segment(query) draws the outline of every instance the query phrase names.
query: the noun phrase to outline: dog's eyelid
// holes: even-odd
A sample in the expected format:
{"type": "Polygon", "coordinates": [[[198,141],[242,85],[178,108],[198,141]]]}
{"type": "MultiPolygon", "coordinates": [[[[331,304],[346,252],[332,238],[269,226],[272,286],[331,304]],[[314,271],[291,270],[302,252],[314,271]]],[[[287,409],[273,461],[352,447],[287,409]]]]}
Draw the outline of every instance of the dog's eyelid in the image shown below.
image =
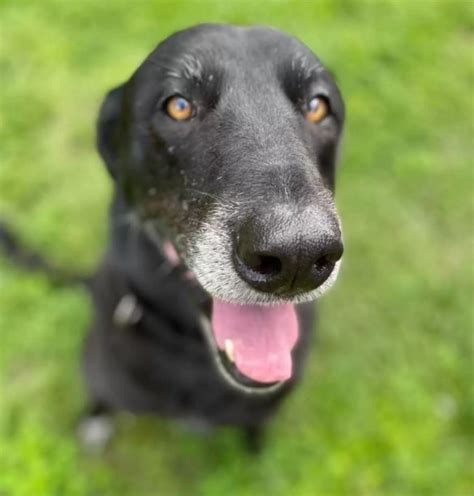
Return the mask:
{"type": "Polygon", "coordinates": [[[187,97],[181,92],[175,91],[177,92],[171,92],[167,93],[160,97],[158,101],[157,102],[157,107],[163,107],[166,103],[168,101],[172,98],[183,98],[189,101],[191,101],[191,99],[187,97]]]}
{"type": "Polygon", "coordinates": [[[327,93],[323,92],[318,92],[318,93],[311,97],[309,100],[310,101],[316,98],[322,99],[325,103],[328,109],[328,115],[332,113],[332,106],[331,101],[327,93]]]}

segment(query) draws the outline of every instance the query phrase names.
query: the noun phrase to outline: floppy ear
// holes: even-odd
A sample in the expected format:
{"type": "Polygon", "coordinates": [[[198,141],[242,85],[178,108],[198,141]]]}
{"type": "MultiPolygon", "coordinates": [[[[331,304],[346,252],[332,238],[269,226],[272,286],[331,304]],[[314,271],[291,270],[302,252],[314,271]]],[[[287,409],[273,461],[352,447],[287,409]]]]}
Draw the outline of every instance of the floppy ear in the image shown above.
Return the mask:
{"type": "Polygon", "coordinates": [[[97,125],[97,147],[111,175],[115,178],[118,172],[118,160],[121,144],[122,114],[125,90],[124,92],[125,85],[121,85],[108,93],[100,109],[97,125]]]}

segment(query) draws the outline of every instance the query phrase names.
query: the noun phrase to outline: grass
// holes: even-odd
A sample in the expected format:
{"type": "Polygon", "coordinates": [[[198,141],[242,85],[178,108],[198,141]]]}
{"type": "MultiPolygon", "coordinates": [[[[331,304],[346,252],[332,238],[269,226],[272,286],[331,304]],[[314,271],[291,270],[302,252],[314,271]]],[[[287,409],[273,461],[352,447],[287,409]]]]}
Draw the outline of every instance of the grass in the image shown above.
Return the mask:
{"type": "Polygon", "coordinates": [[[22,273],[2,261],[0,268],[1,389],[0,406],[0,495],[5,496],[103,495],[164,496],[185,495],[360,496],[466,496],[473,493],[473,258],[472,138],[473,134],[473,3],[466,1],[281,1],[123,2],[2,0],[1,5],[1,90],[0,209],[26,240],[60,263],[91,269],[103,249],[110,183],[94,149],[94,118],[105,91],[126,79],[158,41],[177,29],[203,21],[271,24],[293,33],[313,48],[335,73],[347,101],[348,119],[338,185],[338,203],[345,229],[346,259],[337,287],[323,300],[320,333],[304,380],[271,425],[267,450],[257,459],[250,459],[241,449],[236,433],[225,430],[210,438],[199,438],[162,419],[121,417],[113,444],[103,456],[87,457],[75,443],[74,428],[84,400],[79,370],[79,351],[91,314],[89,296],[79,289],[57,289],[38,275],[22,273]]]}

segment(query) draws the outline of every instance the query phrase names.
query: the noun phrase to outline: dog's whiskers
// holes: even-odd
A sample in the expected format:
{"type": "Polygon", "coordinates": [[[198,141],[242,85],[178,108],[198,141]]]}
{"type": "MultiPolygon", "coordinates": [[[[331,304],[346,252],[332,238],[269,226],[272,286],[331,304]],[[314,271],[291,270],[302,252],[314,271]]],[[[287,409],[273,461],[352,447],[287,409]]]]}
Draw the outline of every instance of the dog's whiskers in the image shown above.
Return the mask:
{"type": "Polygon", "coordinates": [[[203,191],[193,188],[185,188],[189,191],[200,194],[201,195],[209,197],[215,200],[218,204],[219,205],[225,208],[234,208],[239,206],[243,203],[235,200],[225,200],[221,198],[216,195],[203,191]]]}

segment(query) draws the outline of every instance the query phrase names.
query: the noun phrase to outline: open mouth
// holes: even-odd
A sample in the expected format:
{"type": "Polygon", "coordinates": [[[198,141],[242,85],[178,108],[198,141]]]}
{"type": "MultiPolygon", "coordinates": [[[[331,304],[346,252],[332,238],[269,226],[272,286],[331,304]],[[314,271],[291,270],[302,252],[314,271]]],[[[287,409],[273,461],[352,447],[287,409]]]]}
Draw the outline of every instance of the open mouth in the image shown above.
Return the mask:
{"type": "MultiPolygon", "coordinates": [[[[280,303],[272,305],[244,304],[226,302],[217,298],[212,298],[212,315],[210,320],[202,314],[201,325],[219,371],[224,380],[235,389],[250,394],[264,394],[272,392],[280,388],[292,377],[293,369],[292,351],[297,342],[299,335],[298,322],[294,304],[288,303],[280,303]]],[[[172,244],[168,241],[163,244],[163,250],[172,266],[179,266],[180,258],[172,244]]],[[[194,280],[194,274],[189,270],[185,273],[188,280],[194,280]]]]}
{"type": "Polygon", "coordinates": [[[242,391],[255,394],[272,392],[279,388],[292,377],[292,351],[298,339],[298,323],[294,305],[290,304],[283,304],[272,306],[250,305],[242,305],[214,299],[211,322],[204,318],[202,323],[206,337],[213,352],[216,363],[223,377],[231,386],[242,391]]]}

